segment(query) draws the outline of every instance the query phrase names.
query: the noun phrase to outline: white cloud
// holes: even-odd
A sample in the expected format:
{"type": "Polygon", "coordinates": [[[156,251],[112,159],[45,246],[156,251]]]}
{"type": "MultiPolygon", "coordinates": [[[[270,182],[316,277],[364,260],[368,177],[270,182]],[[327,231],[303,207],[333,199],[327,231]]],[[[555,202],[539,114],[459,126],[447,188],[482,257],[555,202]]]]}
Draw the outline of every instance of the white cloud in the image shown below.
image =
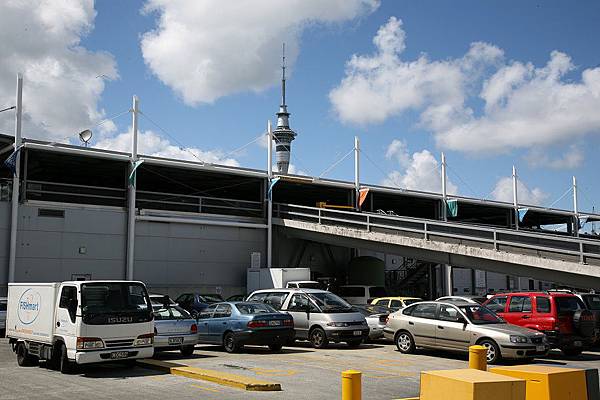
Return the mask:
{"type": "MultiPolygon", "coordinates": [[[[2,106],[15,104],[16,72],[24,73],[23,105],[24,109],[23,124],[23,136],[65,141],[75,139],[78,131],[95,126],[104,116],[104,111],[97,106],[105,85],[104,79],[112,80],[118,77],[114,58],[108,53],[90,51],[80,45],[81,39],[92,30],[96,14],[92,0],[7,0],[0,4],[0,76],[0,102],[2,106]]],[[[0,129],[5,132],[14,132],[14,114],[10,112],[0,113],[0,129]]],[[[110,130],[115,125],[103,124],[102,131],[110,130]]]]}
{"type": "MultiPolygon", "coordinates": [[[[422,55],[413,61],[405,61],[400,57],[406,46],[406,36],[401,21],[393,17],[378,31],[373,41],[377,51],[371,55],[355,55],[347,62],[346,75],[337,87],[330,92],[330,99],[335,110],[343,122],[360,124],[381,122],[407,111],[414,111],[420,113],[420,125],[433,133],[439,147],[472,153],[504,152],[519,148],[529,149],[563,144],[588,134],[600,132],[600,67],[584,69],[578,82],[565,77],[575,69],[569,55],[556,51],[552,52],[546,66],[536,67],[530,63],[505,60],[503,51],[495,46],[481,42],[473,43],[464,57],[433,61],[422,55]],[[480,102],[484,104],[480,111],[468,105],[480,102]]],[[[580,155],[554,164],[557,168],[581,163],[580,155]]]]}
{"type": "Polygon", "coordinates": [[[575,144],[568,147],[561,147],[560,149],[561,155],[555,157],[549,156],[549,148],[534,148],[526,155],[527,162],[534,167],[545,167],[558,170],[567,169],[573,169],[579,167],[583,163],[584,157],[584,152],[582,148],[575,144]]]}
{"type": "MultiPolygon", "coordinates": [[[[548,194],[544,192],[539,188],[530,189],[522,182],[518,179],[517,184],[517,192],[519,204],[532,205],[542,205],[548,198],[548,194]]],[[[498,180],[492,193],[492,198],[495,200],[513,203],[513,182],[512,177],[504,177],[498,180]]]]}
{"type": "Polygon", "coordinates": [[[188,104],[210,103],[223,96],[246,91],[261,91],[277,82],[280,75],[280,58],[282,41],[286,43],[286,53],[288,65],[293,66],[299,52],[300,35],[307,26],[322,23],[330,24],[348,21],[371,12],[379,6],[379,0],[290,0],[283,3],[279,0],[241,0],[230,2],[215,0],[188,0],[184,1],[158,0],[148,0],[144,9],[149,13],[155,12],[158,16],[156,29],[145,34],[141,42],[143,57],[150,70],[164,83],[175,91],[188,104]]]}
{"type": "MultiPolygon", "coordinates": [[[[397,160],[403,171],[395,170],[389,173],[386,178],[382,181],[382,185],[396,187],[413,190],[417,190],[436,193],[442,193],[441,180],[441,170],[440,165],[435,157],[427,150],[423,150],[410,155],[407,147],[405,143],[395,139],[388,147],[385,158],[397,160]]],[[[457,186],[449,180],[447,180],[447,192],[450,194],[457,194],[458,190],[457,186]]]]}
{"type": "MultiPolygon", "coordinates": [[[[219,150],[214,150],[204,151],[200,149],[192,147],[183,148],[173,144],[168,140],[164,138],[152,131],[139,132],[138,139],[138,154],[145,155],[192,161],[202,161],[208,163],[233,166],[239,166],[238,161],[232,158],[226,157],[225,153],[219,150]]],[[[131,127],[129,132],[122,133],[113,137],[103,139],[96,143],[93,147],[116,151],[131,152],[131,127]]]]}

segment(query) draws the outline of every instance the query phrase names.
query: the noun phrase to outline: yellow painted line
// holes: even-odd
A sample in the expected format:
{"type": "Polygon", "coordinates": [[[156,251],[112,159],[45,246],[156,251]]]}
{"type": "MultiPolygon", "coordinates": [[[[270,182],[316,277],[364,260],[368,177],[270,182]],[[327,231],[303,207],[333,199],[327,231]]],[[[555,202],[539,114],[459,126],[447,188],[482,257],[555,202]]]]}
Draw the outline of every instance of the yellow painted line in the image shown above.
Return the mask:
{"type": "Polygon", "coordinates": [[[202,386],[194,384],[193,384],[190,386],[203,390],[218,393],[220,393],[220,391],[215,389],[209,388],[202,386]]]}
{"type": "Polygon", "coordinates": [[[265,381],[245,376],[218,371],[197,368],[175,363],[149,359],[145,360],[139,360],[138,364],[142,367],[164,371],[174,375],[182,376],[193,379],[208,381],[222,385],[243,389],[249,391],[281,391],[281,385],[278,383],[265,381]]]}

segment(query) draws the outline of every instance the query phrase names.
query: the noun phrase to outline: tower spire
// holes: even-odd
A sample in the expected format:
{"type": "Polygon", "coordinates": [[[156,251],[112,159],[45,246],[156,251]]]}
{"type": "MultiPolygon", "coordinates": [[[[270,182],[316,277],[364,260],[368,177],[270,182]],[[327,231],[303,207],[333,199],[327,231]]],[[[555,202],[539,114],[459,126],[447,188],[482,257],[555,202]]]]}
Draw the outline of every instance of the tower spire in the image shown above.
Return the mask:
{"type": "Polygon", "coordinates": [[[287,110],[286,99],[286,68],[285,43],[282,44],[282,59],[281,102],[279,110],[277,114],[277,127],[273,132],[273,136],[276,146],[276,160],[279,173],[288,174],[291,146],[291,142],[295,139],[296,134],[289,126],[289,118],[290,114],[287,110]]]}
{"type": "Polygon", "coordinates": [[[286,82],[286,78],[285,74],[286,70],[285,57],[285,41],[282,45],[282,101],[281,105],[284,106],[286,105],[286,85],[285,87],[286,82]]]}

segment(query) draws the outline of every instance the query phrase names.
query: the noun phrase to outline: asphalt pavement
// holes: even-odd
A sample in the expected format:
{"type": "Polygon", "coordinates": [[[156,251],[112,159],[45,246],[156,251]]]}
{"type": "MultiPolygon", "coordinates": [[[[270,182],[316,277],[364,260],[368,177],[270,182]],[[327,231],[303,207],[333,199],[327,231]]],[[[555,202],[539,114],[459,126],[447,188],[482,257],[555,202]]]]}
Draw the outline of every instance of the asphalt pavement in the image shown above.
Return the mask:
{"type": "MultiPolygon", "coordinates": [[[[363,398],[375,400],[417,396],[419,388],[419,373],[424,370],[466,368],[467,364],[467,355],[449,353],[437,351],[421,351],[414,355],[404,355],[398,352],[393,345],[382,342],[364,345],[356,349],[351,349],[342,344],[319,350],[312,349],[307,343],[300,343],[294,347],[285,347],[281,353],[273,353],[262,347],[246,347],[243,353],[227,354],[218,346],[197,346],[194,356],[185,358],[177,352],[164,352],[157,355],[158,359],[174,362],[200,368],[232,373],[281,383],[282,392],[250,392],[209,382],[177,376],[139,367],[128,367],[116,364],[85,366],[76,374],[64,375],[46,368],[43,363],[35,367],[19,367],[6,339],[0,340],[0,399],[57,399],[74,398],[97,399],[142,399],[146,400],[163,399],[287,399],[291,398],[336,399],[341,398],[341,371],[351,369],[362,371],[363,398]]],[[[600,368],[600,353],[588,352],[579,357],[567,360],[558,353],[553,353],[547,358],[535,363],[582,368],[600,368]]]]}

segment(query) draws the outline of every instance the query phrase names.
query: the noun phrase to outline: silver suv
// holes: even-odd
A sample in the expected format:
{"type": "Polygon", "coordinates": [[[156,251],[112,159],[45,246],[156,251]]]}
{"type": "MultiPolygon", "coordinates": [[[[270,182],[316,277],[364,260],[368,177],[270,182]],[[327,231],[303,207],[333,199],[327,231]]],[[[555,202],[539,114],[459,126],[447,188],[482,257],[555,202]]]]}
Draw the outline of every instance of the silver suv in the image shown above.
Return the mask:
{"type": "Polygon", "coordinates": [[[417,347],[432,348],[463,352],[468,352],[469,345],[484,345],[488,349],[487,356],[488,363],[495,364],[503,358],[512,359],[530,359],[548,354],[549,346],[543,333],[507,323],[487,308],[478,304],[469,303],[429,302],[420,302],[390,315],[383,335],[389,339],[393,339],[399,351],[403,353],[413,353],[417,347]]]}
{"type": "Polygon", "coordinates": [[[344,300],[330,292],[317,289],[270,289],[254,291],[246,301],[259,301],[267,303],[276,309],[289,313],[294,319],[295,338],[309,340],[314,348],[325,348],[329,342],[345,342],[352,347],[358,347],[369,334],[369,329],[365,317],[344,300]]]}

